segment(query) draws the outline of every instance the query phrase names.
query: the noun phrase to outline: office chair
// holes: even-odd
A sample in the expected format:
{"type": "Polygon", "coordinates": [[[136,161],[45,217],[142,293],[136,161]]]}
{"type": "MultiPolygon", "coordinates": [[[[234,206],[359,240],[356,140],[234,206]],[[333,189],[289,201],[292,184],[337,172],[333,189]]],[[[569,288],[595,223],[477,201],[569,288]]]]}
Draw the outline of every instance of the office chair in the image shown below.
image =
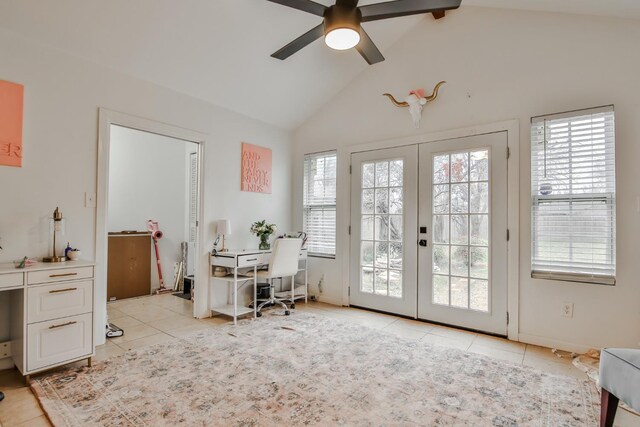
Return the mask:
{"type": "Polygon", "coordinates": [[[283,301],[275,297],[275,291],[273,283],[273,279],[278,278],[289,277],[293,280],[298,271],[299,254],[302,246],[302,239],[296,238],[279,238],[274,241],[270,262],[267,270],[262,270],[257,272],[257,279],[266,279],[270,287],[270,296],[268,300],[262,302],[257,309],[257,317],[262,315],[261,311],[264,306],[279,304],[285,309],[284,315],[290,315],[289,309],[283,301]]]}

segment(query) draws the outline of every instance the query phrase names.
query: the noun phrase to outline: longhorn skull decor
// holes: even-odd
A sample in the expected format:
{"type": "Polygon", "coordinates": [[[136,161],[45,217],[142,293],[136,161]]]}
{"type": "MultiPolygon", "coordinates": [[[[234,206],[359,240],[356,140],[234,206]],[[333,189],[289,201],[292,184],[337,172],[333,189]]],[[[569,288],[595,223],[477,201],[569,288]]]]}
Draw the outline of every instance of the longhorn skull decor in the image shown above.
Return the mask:
{"type": "Polygon", "coordinates": [[[405,99],[405,101],[401,102],[397,101],[390,93],[384,93],[383,96],[387,96],[396,107],[408,107],[416,129],[419,128],[423,107],[429,102],[434,101],[437,97],[440,86],[447,82],[441,80],[435,87],[432,94],[430,96],[426,96],[423,88],[410,91],[409,95],[405,99]]]}

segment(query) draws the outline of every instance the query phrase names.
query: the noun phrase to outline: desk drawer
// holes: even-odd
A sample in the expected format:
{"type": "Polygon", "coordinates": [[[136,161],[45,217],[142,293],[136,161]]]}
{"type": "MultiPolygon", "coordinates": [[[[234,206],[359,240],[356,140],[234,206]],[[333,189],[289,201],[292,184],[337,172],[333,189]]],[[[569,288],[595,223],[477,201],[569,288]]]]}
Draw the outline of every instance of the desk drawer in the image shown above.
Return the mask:
{"type": "Polygon", "coordinates": [[[0,274],[0,289],[5,288],[14,287],[23,285],[23,273],[16,273],[0,274]]]}
{"type": "Polygon", "coordinates": [[[219,266],[224,267],[235,268],[236,266],[236,262],[235,257],[217,256],[212,256],[211,259],[211,264],[214,266],[219,266]]]}
{"type": "Polygon", "coordinates": [[[260,253],[258,254],[252,254],[242,255],[238,256],[238,267],[249,267],[257,265],[261,265],[268,263],[268,259],[264,254],[260,253]],[[264,261],[266,257],[266,262],[264,261]]]}
{"type": "Polygon", "coordinates": [[[81,281],[49,285],[29,287],[27,291],[27,324],[92,312],[93,300],[93,280],[81,281]]]}
{"type": "Polygon", "coordinates": [[[58,365],[85,356],[89,357],[93,353],[92,336],[92,313],[68,317],[61,319],[33,324],[27,326],[27,371],[33,371],[41,368],[58,365]]]}
{"type": "Polygon", "coordinates": [[[27,273],[27,283],[28,285],[44,283],[51,283],[63,281],[93,278],[94,270],[92,266],[88,266],[86,267],[76,267],[38,271],[31,272],[27,273]]]}

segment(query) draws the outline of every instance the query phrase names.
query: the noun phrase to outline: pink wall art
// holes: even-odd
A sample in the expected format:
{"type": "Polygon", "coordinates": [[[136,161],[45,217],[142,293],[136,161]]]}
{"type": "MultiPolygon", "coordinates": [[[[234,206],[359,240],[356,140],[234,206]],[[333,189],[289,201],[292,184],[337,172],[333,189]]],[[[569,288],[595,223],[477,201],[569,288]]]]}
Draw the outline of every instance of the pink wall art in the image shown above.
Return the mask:
{"type": "Polygon", "coordinates": [[[0,165],[22,167],[22,144],[23,110],[23,97],[24,89],[23,85],[6,81],[0,80],[0,165]]]}
{"type": "Polygon", "coordinates": [[[272,190],[272,153],[271,149],[246,143],[242,143],[242,157],[241,180],[241,191],[271,194],[272,190]]]}

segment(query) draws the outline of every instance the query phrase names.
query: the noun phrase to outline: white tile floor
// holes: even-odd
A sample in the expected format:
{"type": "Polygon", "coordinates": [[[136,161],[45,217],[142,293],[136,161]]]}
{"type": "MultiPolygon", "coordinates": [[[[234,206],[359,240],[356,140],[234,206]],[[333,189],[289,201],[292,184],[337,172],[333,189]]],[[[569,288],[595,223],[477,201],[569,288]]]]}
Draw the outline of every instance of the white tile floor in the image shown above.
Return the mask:
{"type": "MultiPolygon", "coordinates": [[[[489,336],[417,321],[351,308],[339,307],[321,303],[297,304],[297,310],[357,323],[398,335],[407,339],[422,341],[455,348],[537,368],[548,372],[582,378],[586,375],[574,367],[569,360],[559,358],[546,348],[523,344],[489,336]]],[[[161,295],[113,302],[108,305],[109,321],[126,330],[124,337],[110,339],[106,344],[97,348],[94,360],[99,361],[144,346],[176,340],[196,331],[228,323],[230,319],[221,317],[199,320],[192,318],[192,306],[190,302],[170,295],[161,295]]],[[[35,398],[15,370],[0,371],[0,389],[6,393],[6,400],[0,404],[0,426],[50,426],[35,398]]],[[[620,409],[616,418],[616,427],[640,427],[640,418],[620,409]]]]}

